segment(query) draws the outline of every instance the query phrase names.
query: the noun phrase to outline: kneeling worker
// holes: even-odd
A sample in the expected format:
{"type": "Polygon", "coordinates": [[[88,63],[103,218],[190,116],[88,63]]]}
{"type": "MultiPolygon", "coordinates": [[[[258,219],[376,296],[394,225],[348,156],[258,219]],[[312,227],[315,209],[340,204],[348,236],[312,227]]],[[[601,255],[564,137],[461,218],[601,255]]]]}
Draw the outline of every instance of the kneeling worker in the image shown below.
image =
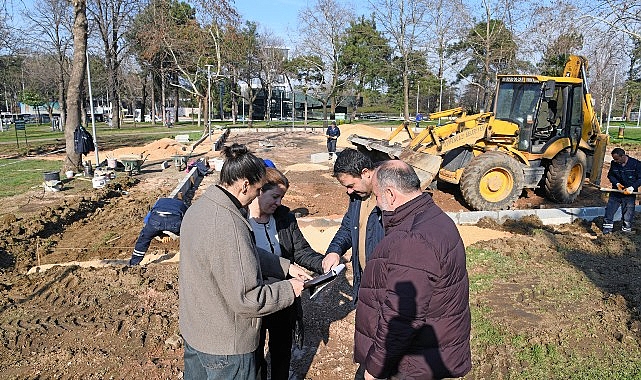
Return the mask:
{"type": "Polygon", "coordinates": [[[143,259],[150,245],[152,239],[157,236],[170,235],[179,235],[182,219],[188,207],[183,201],[175,198],[159,198],[145,218],[145,225],[141,231],[134,248],[129,264],[131,266],[138,265],[143,259]]]}

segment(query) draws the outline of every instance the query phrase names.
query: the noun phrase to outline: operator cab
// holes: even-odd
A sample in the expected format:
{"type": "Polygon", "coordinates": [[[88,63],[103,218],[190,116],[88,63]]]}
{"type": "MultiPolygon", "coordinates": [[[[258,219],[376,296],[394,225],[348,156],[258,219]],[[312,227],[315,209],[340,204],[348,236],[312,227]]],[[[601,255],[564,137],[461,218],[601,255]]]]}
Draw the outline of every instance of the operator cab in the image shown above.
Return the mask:
{"type": "Polygon", "coordinates": [[[557,83],[553,80],[540,81],[536,78],[527,76],[510,76],[501,78],[499,89],[496,100],[495,118],[513,123],[518,126],[518,150],[536,153],[542,153],[548,145],[560,138],[570,138],[573,152],[578,146],[578,142],[581,138],[582,116],[582,99],[583,89],[580,83],[557,83]]]}

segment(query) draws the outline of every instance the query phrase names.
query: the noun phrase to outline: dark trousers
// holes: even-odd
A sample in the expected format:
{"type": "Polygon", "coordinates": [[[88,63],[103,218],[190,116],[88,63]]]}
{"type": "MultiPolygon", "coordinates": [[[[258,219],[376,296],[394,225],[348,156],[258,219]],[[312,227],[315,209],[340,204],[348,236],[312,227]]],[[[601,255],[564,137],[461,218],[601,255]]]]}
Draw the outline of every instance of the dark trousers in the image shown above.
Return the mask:
{"type": "Polygon", "coordinates": [[[201,352],[193,348],[185,340],[184,345],[184,380],[252,380],[256,379],[256,365],[254,353],[250,353],[233,355],[214,355],[201,352]]]}
{"type": "Polygon", "coordinates": [[[267,362],[264,355],[264,350],[266,339],[267,331],[269,331],[269,338],[268,345],[270,357],[271,376],[271,380],[285,380],[289,379],[289,373],[293,340],[292,336],[295,323],[296,309],[291,306],[290,307],[269,315],[263,318],[259,345],[256,351],[257,363],[259,370],[259,380],[267,380],[267,362]]]}
{"type": "Polygon", "coordinates": [[[141,231],[135,244],[134,251],[136,253],[143,256],[147,251],[153,238],[160,235],[164,231],[169,231],[177,235],[180,235],[181,217],[177,215],[162,215],[152,211],[146,224],[141,231]]]}
{"type": "Polygon", "coordinates": [[[623,226],[623,228],[629,231],[632,226],[632,222],[634,218],[634,214],[636,197],[635,195],[626,195],[615,193],[611,193],[608,200],[605,211],[604,224],[604,228],[612,228],[614,216],[618,209],[621,207],[623,226]]]}
{"type": "Polygon", "coordinates": [[[327,142],[327,147],[330,157],[336,152],[336,139],[328,139],[327,142]]]}

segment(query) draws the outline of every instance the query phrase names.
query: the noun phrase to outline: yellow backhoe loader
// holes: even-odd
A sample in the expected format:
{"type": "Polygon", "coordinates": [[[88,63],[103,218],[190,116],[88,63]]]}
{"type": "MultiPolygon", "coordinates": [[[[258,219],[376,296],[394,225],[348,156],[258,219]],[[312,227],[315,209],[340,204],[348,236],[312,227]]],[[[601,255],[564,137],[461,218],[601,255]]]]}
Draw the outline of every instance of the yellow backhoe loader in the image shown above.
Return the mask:
{"type": "Polygon", "coordinates": [[[436,180],[459,185],[462,196],[471,208],[477,210],[494,210],[509,209],[522,193],[522,189],[544,187],[547,197],[558,203],[572,203],[579,194],[586,179],[599,187],[608,136],[602,132],[594,111],[592,98],[586,82],[587,59],[572,55],[566,64],[562,78],[537,75],[499,75],[492,112],[467,115],[460,108],[429,114],[430,119],[448,117],[449,122],[438,126],[430,126],[416,134],[407,122],[403,123],[383,141],[353,134],[348,140],[376,160],[400,158],[415,168],[424,190],[436,180]],[[391,140],[404,131],[408,133],[410,142],[390,144],[391,140]]]}

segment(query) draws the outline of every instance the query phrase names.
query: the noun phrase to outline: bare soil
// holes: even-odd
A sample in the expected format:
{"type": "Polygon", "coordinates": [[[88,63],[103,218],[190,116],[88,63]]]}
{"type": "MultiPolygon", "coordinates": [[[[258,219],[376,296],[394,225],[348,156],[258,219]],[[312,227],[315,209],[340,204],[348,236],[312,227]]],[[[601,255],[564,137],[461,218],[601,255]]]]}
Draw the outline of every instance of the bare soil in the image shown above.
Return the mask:
{"type": "MultiPolygon", "coordinates": [[[[177,379],[182,377],[182,348],[178,327],[178,265],[170,259],[178,253],[178,242],[153,242],[147,255],[159,259],[134,269],[125,266],[142,225],[142,219],[158,197],[166,196],[185,174],[172,167],[161,171],[158,163],[172,158],[159,156],[145,162],[141,175],[128,176],[121,172],[105,189],[93,189],[90,180],[80,177],[65,181],[65,190],[58,192],[35,190],[0,202],[0,379],[104,379],[108,378],[177,379]],[[25,274],[35,265],[108,259],[117,264],[103,267],[60,266],[33,274],[25,274]]],[[[543,343],[554,340],[569,350],[578,347],[593,352],[615,345],[623,349],[638,350],[641,334],[638,310],[641,306],[639,235],[600,234],[601,219],[558,226],[544,226],[535,217],[499,225],[488,219],[461,234],[474,248],[498,251],[506,257],[519,257],[524,266],[520,272],[509,274],[488,291],[472,295],[472,307],[489,307],[492,322],[511,332],[521,333],[543,343]],[[587,286],[589,297],[568,297],[568,279],[587,286]],[[578,323],[586,335],[571,334],[578,323]]],[[[330,232],[347,207],[347,196],[331,174],[331,162],[317,166],[309,164],[310,154],[325,151],[322,134],[286,132],[265,134],[232,134],[228,141],[248,144],[260,157],[272,159],[292,183],[284,203],[304,216],[300,226],[314,225],[318,233],[330,232]],[[274,146],[266,149],[259,141],[269,140],[274,146]]],[[[353,379],[352,346],[354,315],[350,289],[351,269],[314,301],[303,296],[307,323],[304,348],[294,350],[293,379],[353,379]]],[[[497,350],[473,350],[474,370],[466,378],[506,378],[524,362],[512,361],[509,344],[497,350]]],[[[435,202],[447,211],[466,210],[455,187],[433,192],[435,202]]],[[[585,188],[574,206],[603,206],[605,201],[597,189],[585,188]]],[[[517,202],[517,208],[555,207],[536,192],[528,192],[517,202]]],[[[216,181],[215,173],[204,178],[200,191],[216,181]]],[[[192,157],[215,158],[216,153],[205,149],[192,157]]],[[[322,250],[319,239],[312,243],[322,250]]],[[[475,267],[476,274],[484,267],[475,267]]]]}

